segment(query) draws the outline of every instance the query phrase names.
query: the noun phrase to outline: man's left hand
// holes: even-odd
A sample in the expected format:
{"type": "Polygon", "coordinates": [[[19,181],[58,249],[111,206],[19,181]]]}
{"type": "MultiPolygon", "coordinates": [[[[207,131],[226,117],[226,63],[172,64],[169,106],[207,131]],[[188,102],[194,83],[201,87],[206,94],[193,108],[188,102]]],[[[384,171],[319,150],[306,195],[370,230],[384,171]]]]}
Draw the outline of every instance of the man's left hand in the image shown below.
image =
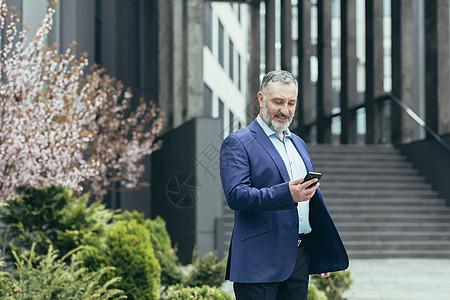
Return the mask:
{"type": "Polygon", "coordinates": [[[321,278],[326,278],[330,276],[330,272],[326,272],[328,273],[321,273],[317,275],[321,278]]]}

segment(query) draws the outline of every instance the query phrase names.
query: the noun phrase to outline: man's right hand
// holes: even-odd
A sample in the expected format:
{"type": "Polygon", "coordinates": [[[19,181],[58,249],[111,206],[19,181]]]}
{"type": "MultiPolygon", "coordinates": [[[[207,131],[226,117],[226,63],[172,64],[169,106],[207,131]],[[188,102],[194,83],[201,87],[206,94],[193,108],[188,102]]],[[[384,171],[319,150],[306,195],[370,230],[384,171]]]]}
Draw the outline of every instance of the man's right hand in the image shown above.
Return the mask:
{"type": "Polygon", "coordinates": [[[320,184],[317,178],[315,178],[306,182],[303,182],[304,178],[300,178],[295,180],[289,181],[289,186],[290,192],[294,202],[295,203],[306,201],[310,200],[314,195],[316,191],[320,184]],[[318,183],[313,186],[309,188],[307,187],[314,183],[318,183]]]}

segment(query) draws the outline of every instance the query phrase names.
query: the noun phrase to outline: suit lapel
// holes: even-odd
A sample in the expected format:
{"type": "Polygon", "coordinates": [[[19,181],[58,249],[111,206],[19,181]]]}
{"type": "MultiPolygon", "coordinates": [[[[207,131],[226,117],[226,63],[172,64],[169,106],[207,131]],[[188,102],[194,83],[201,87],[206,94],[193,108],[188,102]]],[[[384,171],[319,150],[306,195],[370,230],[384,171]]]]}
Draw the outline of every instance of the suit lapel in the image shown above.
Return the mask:
{"type": "Polygon", "coordinates": [[[273,144],[270,139],[258,123],[256,119],[250,124],[249,128],[252,132],[254,137],[262,147],[268,154],[272,159],[276,165],[281,175],[285,182],[291,181],[290,180],[285,164],[282,159],[277,150],[273,144]]]}

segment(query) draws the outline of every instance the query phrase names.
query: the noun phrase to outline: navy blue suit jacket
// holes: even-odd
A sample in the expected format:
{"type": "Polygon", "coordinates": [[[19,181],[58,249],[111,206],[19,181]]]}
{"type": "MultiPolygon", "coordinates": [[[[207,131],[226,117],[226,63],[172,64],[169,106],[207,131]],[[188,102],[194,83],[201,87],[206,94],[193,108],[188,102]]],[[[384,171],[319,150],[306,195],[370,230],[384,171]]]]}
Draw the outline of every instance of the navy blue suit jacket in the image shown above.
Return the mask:
{"type": "MultiPolygon", "coordinates": [[[[226,279],[236,282],[250,283],[259,282],[278,282],[286,280],[293,272],[297,256],[298,222],[298,214],[289,189],[288,183],[290,179],[283,160],[270,140],[255,119],[250,125],[230,135],[223,141],[220,154],[220,170],[223,188],[229,207],[234,210],[234,226],[228,259],[226,279]]],[[[318,189],[310,202],[311,250],[310,274],[343,270],[347,268],[349,263],[346,251],[324,203],[320,190],[318,189]]],[[[293,133],[292,140],[304,162],[308,171],[315,171],[303,140],[293,133]]]]}

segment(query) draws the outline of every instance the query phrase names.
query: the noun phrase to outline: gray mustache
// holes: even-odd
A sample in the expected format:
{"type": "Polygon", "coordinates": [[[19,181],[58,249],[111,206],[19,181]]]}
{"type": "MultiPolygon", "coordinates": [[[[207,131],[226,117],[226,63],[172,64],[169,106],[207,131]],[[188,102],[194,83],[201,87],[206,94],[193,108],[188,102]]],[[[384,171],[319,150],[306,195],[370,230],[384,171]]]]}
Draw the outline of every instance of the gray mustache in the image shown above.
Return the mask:
{"type": "Polygon", "coordinates": [[[290,115],[279,114],[275,114],[276,117],[279,117],[290,118],[290,115]]]}

